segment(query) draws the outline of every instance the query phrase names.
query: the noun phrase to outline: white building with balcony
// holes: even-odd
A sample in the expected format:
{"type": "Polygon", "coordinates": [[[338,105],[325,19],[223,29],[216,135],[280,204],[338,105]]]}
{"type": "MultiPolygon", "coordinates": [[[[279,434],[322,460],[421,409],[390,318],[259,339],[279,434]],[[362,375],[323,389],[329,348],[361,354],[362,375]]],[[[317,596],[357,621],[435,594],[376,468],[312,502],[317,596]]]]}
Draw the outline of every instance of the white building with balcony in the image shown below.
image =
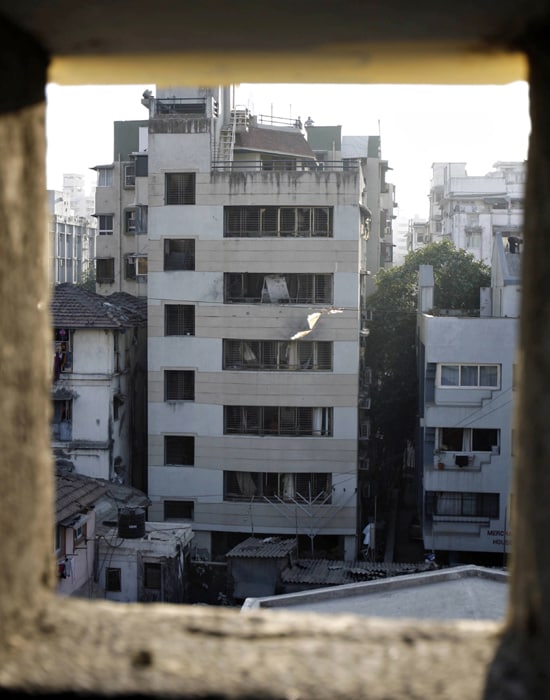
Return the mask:
{"type": "Polygon", "coordinates": [[[492,289],[482,292],[482,313],[480,317],[434,316],[430,313],[433,297],[433,272],[430,266],[420,266],[420,295],[424,312],[419,315],[419,353],[421,410],[420,423],[421,506],[424,547],[449,557],[450,561],[460,561],[473,552],[504,559],[510,550],[510,479],[514,450],[512,420],[516,386],[515,366],[517,345],[521,254],[506,252],[502,235],[496,235],[493,258],[492,289]]]}
{"type": "Polygon", "coordinates": [[[494,170],[482,176],[467,176],[466,163],[447,163],[439,162],[432,165],[433,174],[429,197],[429,224],[428,241],[452,240],[456,248],[462,248],[473,254],[475,258],[491,265],[495,236],[500,233],[504,239],[513,238],[522,239],[523,223],[523,209],[526,169],[525,162],[506,162],[500,161],[494,164],[494,170]]]}
{"type": "Polygon", "coordinates": [[[78,474],[135,486],[145,491],[146,432],[146,302],[126,294],[114,294],[107,298],[76,285],[62,284],[54,287],[51,304],[53,323],[52,446],[56,458],[71,462],[78,474]]]}

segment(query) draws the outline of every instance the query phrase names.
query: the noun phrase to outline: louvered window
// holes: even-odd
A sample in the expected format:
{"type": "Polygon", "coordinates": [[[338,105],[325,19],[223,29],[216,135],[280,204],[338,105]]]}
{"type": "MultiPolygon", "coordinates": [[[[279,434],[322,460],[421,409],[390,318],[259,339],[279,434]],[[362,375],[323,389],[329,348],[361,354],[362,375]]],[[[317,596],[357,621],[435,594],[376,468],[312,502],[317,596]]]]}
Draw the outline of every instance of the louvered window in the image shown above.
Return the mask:
{"type": "Polygon", "coordinates": [[[333,233],[332,219],[333,215],[333,207],[294,207],[233,206],[224,208],[224,237],[332,237],[333,233]]]}
{"type": "Polygon", "coordinates": [[[230,370],[276,370],[283,371],[290,370],[294,371],[319,370],[332,370],[332,343],[328,341],[284,341],[264,340],[260,341],[225,339],[224,343],[223,368],[230,370]]]}
{"type": "Polygon", "coordinates": [[[306,304],[333,304],[333,274],[296,273],[278,274],[250,273],[224,273],[224,303],[283,303],[306,304]]]}
{"type": "Polygon", "coordinates": [[[170,304],[165,306],[165,336],[191,336],[195,335],[195,309],[194,305],[172,305],[170,304]]]}
{"type": "Polygon", "coordinates": [[[313,505],[326,505],[331,503],[332,489],[332,475],[328,473],[272,473],[233,471],[224,471],[224,501],[283,501],[291,503],[307,503],[313,505]]]}
{"type": "Polygon", "coordinates": [[[166,205],[191,205],[195,204],[195,173],[166,173],[165,186],[166,184],[166,205]]]}
{"type": "Polygon", "coordinates": [[[195,373],[191,370],[167,370],[164,372],[165,382],[165,401],[190,400],[194,400],[195,396],[195,373]]]}

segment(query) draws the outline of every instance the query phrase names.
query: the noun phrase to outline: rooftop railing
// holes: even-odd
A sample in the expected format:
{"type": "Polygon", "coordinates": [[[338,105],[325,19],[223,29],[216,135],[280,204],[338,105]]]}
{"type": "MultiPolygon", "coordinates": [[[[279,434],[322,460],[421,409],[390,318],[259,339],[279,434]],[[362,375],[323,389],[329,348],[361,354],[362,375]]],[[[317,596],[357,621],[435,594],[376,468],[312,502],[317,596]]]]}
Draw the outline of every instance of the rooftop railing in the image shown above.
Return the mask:
{"type": "Polygon", "coordinates": [[[291,172],[302,171],[322,173],[323,172],[352,172],[354,173],[359,171],[359,161],[315,161],[307,159],[277,159],[275,160],[240,160],[228,161],[216,160],[212,161],[212,170],[224,172],[291,172]]]}

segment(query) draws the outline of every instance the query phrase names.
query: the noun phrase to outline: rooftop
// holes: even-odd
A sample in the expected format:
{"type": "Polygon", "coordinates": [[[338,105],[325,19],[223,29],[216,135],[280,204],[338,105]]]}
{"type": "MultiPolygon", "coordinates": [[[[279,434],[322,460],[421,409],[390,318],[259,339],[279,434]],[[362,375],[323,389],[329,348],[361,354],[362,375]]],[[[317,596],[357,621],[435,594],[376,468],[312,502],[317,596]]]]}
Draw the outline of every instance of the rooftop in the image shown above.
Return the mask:
{"type": "Polygon", "coordinates": [[[51,310],[54,326],[59,327],[67,326],[74,328],[124,328],[145,326],[147,321],[146,297],[136,297],[127,293],[119,292],[106,296],[99,295],[80,286],[65,283],[55,286],[52,297],[51,310]]]}
{"type": "Polygon", "coordinates": [[[297,612],[334,613],[347,613],[370,617],[431,619],[444,620],[458,619],[481,620],[503,620],[506,612],[508,592],[508,576],[505,571],[474,566],[460,566],[446,569],[393,577],[387,579],[261,598],[247,598],[240,610],[247,611],[260,608],[281,609],[291,609],[297,612]]]}

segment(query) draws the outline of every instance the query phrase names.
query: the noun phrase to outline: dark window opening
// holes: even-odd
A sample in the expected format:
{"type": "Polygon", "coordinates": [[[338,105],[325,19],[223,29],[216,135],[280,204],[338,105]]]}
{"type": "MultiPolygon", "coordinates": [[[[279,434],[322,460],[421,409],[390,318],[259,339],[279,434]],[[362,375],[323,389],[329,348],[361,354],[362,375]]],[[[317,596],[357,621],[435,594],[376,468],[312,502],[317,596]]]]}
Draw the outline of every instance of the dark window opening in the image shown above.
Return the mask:
{"type": "Polygon", "coordinates": [[[243,434],[289,436],[320,436],[327,437],[332,435],[333,409],[329,407],[313,408],[309,407],[255,406],[224,406],[224,434],[243,434]]]}
{"type": "Polygon", "coordinates": [[[105,586],[107,591],[114,592],[121,592],[121,568],[106,568],[106,582],[105,586]]]}
{"type": "Polygon", "coordinates": [[[332,475],[328,473],[273,473],[230,471],[224,471],[224,501],[256,500],[281,501],[326,505],[331,503],[332,485],[332,475]]]}
{"type": "Polygon", "coordinates": [[[166,205],[191,205],[195,204],[195,182],[196,178],[195,173],[166,173],[165,177],[166,197],[166,205]]]}
{"type": "Polygon", "coordinates": [[[177,436],[171,435],[164,438],[165,465],[175,465],[194,466],[194,458],[195,438],[192,436],[177,436]]]}
{"type": "Polygon", "coordinates": [[[161,588],[161,567],[160,563],[156,563],[144,562],[143,579],[143,584],[145,588],[160,590],[161,588]]]}
{"type": "Polygon", "coordinates": [[[170,304],[165,306],[165,336],[195,336],[195,305],[172,305],[170,304]]]}
{"type": "Polygon", "coordinates": [[[494,519],[499,517],[500,502],[500,495],[496,493],[447,492],[442,492],[428,491],[425,495],[425,511],[427,516],[450,516],[471,517],[492,518],[494,519]]]}
{"type": "Polygon", "coordinates": [[[289,236],[304,237],[333,237],[333,207],[286,207],[236,206],[224,208],[224,237],[285,237],[289,236]]]}
{"type": "Polygon", "coordinates": [[[115,278],[114,271],[114,258],[105,258],[101,259],[97,258],[96,261],[96,282],[101,284],[102,283],[113,283],[115,278]]]}
{"type": "Polygon", "coordinates": [[[195,396],[195,372],[191,370],[167,370],[164,372],[165,382],[165,401],[180,400],[194,400],[195,396]]]}
{"type": "Polygon", "coordinates": [[[251,273],[224,273],[224,303],[283,303],[306,304],[333,304],[333,274],[299,273],[277,274],[251,273]]]}
{"type": "Polygon", "coordinates": [[[173,520],[194,520],[194,501],[189,501],[165,500],[164,503],[164,521],[173,520]]]}
{"type": "Polygon", "coordinates": [[[164,271],[177,270],[195,270],[195,239],[165,239],[164,244],[164,271]]]}
{"type": "Polygon", "coordinates": [[[239,370],[332,370],[332,341],[271,341],[267,340],[257,341],[223,339],[223,369],[239,370]]]}

